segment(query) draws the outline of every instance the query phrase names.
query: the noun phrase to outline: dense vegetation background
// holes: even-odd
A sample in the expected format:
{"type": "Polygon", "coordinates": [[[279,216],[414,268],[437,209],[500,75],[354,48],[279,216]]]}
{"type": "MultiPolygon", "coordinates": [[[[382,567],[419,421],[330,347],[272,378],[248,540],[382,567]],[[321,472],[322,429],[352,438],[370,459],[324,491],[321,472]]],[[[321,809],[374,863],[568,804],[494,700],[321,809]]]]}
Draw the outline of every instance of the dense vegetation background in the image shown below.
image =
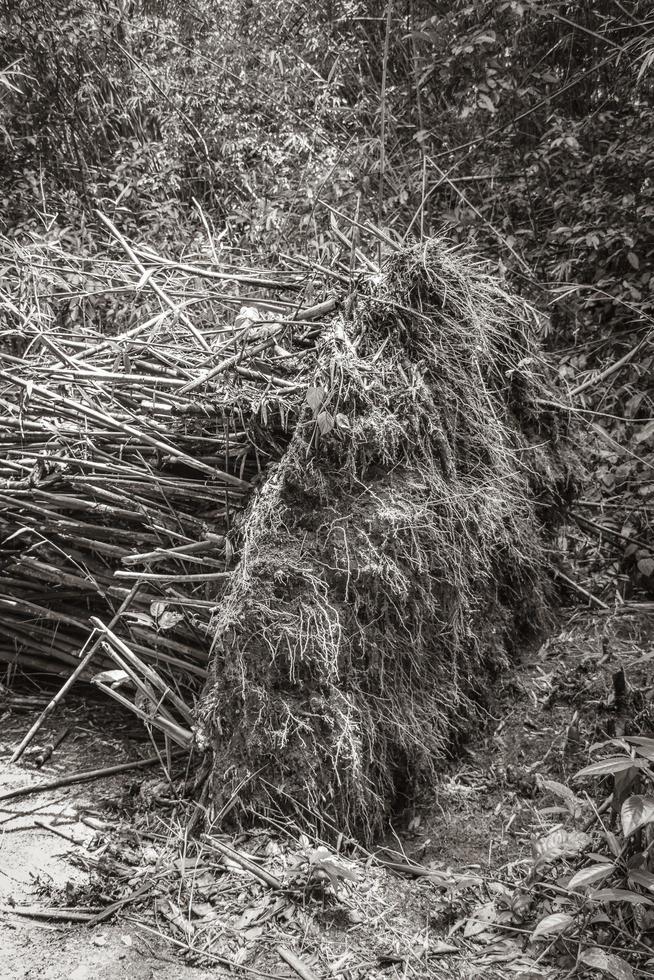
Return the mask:
{"type": "MultiPolygon", "coordinates": [[[[646,0],[584,0],[553,4],[537,0],[433,0],[333,0],[310,5],[294,0],[195,0],[59,1],[3,0],[0,33],[1,231],[16,242],[46,236],[68,250],[90,255],[105,234],[94,213],[103,210],[124,233],[168,253],[242,254],[244,261],[273,263],[279,253],[295,253],[349,273],[353,244],[375,262],[379,242],[358,226],[369,220],[396,240],[416,241],[440,232],[474,249],[550,317],[543,337],[557,364],[563,393],[572,397],[588,479],[581,509],[562,543],[575,555],[580,584],[606,601],[654,586],[651,522],[654,499],[654,201],[653,138],[654,13],[646,0]]],[[[129,296],[97,294],[99,316],[129,315],[129,296]]]]}

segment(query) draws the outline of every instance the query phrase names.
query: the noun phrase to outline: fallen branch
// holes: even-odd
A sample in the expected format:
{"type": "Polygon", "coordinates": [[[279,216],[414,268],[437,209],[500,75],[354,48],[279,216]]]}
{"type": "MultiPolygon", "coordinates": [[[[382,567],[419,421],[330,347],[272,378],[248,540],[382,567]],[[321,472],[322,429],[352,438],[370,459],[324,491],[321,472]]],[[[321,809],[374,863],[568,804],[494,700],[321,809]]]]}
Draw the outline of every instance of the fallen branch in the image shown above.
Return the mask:
{"type": "Polygon", "coordinates": [[[151,891],[156,884],[156,880],[150,880],[141,885],[128,895],[114,902],[88,920],[88,925],[93,926],[110,918],[113,914],[121,909],[125,906],[133,903],[151,891]]]}
{"type": "Polygon", "coordinates": [[[68,726],[55,738],[44,746],[34,759],[35,766],[40,769],[52,756],[54,752],[68,736],[72,729],[68,726]]]}
{"type": "MultiPolygon", "coordinates": [[[[73,672],[36,720],[13,753],[9,761],[11,763],[18,761],[45,721],[54,710],[90,662],[101,642],[101,635],[99,635],[73,672]]],[[[118,621],[123,613],[129,606],[139,588],[139,582],[137,581],[115,615],[109,623],[110,627],[114,626],[118,621]]]]}
{"type": "Polygon", "coordinates": [[[83,845],[84,842],[79,840],[68,834],[52,824],[40,818],[35,818],[34,823],[35,825],[60,837],[70,843],[76,845],[83,845]]]}
{"type": "Polygon", "coordinates": [[[237,863],[267,885],[276,890],[280,890],[284,887],[280,880],[234,849],[212,838],[208,835],[202,835],[202,839],[211,848],[218,851],[224,856],[237,863]]]}
{"type": "Polygon", "coordinates": [[[243,964],[235,962],[227,958],[203,949],[199,949],[188,942],[183,942],[167,934],[160,932],[137,921],[136,925],[142,930],[160,939],[162,938],[185,952],[189,952],[208,959],[226,966],[234,970],[240,970],[253,976],[265,978],[265,980],[286,980],[286,978],[279,975],[261,971],[243,964]]]}
{"type": "Polygon", "coordinates": [[[24,917],[47,921],[76,922],[88,922],[94,918],[96,912],[83,912],[79,910],[72,910],[53,908],[41,908],[33,906],[16,906],[0,905],[0,912],[7,914],[12,914],[24,917]]]}
{"type": "Polygon", "coordinates": [[[554,569],[554,575],[567,585],[574,591],[585,598],[595,606],[606,611],[610,608],[608,605],[557,569],[554,569]]]}
{"type": "Polygon", "coordinates": [[[150,767],[160,763],[160,758],[157,756],[119,764],[101,769],[83,771],[41,783],[17,788],[0,794],[0,801],[36,794],[71,785],[87,782],[121,773],[150,767]]]}
{"type": "Polygon", "coordinates": [[[605,380],[632,360],[642,347],[650,338],[650,332],[640,340],[638,344],[629,351],[625,355],[599,374],[592,376],[572,390],[569,395],[571,399],[577,396],[589,388],[605,380]]]}
{"type": "Polygon", "coordinates": [[[304,980],[318,980],[317,975],[295,954],[291,951],[281,946],[277,946],[277,951],[281,958],[304,980]]]}

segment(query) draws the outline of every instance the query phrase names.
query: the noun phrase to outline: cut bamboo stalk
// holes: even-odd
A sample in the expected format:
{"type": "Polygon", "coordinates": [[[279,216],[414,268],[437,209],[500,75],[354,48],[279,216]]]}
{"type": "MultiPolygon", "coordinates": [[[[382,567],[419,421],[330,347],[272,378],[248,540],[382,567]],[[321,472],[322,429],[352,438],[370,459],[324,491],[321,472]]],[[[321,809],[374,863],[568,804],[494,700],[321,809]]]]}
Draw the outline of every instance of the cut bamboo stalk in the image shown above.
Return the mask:
{"type": "Polygon", "coordinates": [[[137,705],[124,696],[118,691],[100,682],[96,682],[97,687],[124,707],[141,718],[145,725],[150,725],[157,728],[164,733],[183,749],[190,750],[192,743],[192,733],[185,730],[159,715],[151,715],[145,712],[137,705]]]}
{"type": "MultiPolygon", "coordinates": [[[[100,643],[99,637],[91,645],[87,653],[83,655],[79,664],[63,686],[38,717],[11,756],[9,762],[14,763],[19,759],[45,721],[65,696],[72,686],[88,665],[93,657],[100,643]]],[[[139,590],[138,580],[111,621],[113,627],[127,609],[139,590]]]]}
{"type": "Polygon", "coordinates": [[[195,554],[224,547],[225,539],[223,536],[213,535],[208,535],[206,540],[167,549],[157,549],[146,553],[126,555],[122,560],[124,564],[131,564],[155,561],[159,561],[171,557],[183,556],[191,554],[195,554]]]}
{"type": "Polygon", "coordinates": [[[154,573],[136,572],[124,570],[117,570],[114,574],[115,578],[128,579],[140,579],[144,581],[156,582],[162,584],[185,583],[202,583],[214,581],[225,581],[231,577],[232,572],[228,571],[186,574],[162,573],[154,573]]]}
{"type": "Polygon", "coordinates": [[[91,616],[91,623],[110,641],[110,645],[116,648],[121,656],[130,664],[130,673],[138,681],[138,677],[133,668],[137,668],[146,677],[150,684],[164,696],[169,698],[189,724],[193,724],[193,714],[187,706],[163,680],[158,676],[156,672],[141,661],[129,648],[126,643],[117,636],[97,618],[91,616]]]}
{"type": "Polygon", "coordinates": [[[50,274],[42,296],[48,302],[138,290],[147,311],[137,325],[109,339],[90,327],[66,329],[12,302],[24,326],[1,334],[29,344],[0,350],[0,532],[9,560],[0,589],[0,661],[84,681],[100,670],[119,665],[129,679],[130,689],[104,692],[187,750],[191,743],[192,706],[207,672],[213,615],[230,580],[226,535],[247,502],[253,479],[261,479],[264,465],[282,455],[311,377],[321,318],[337,306],[334,296],[312,307],[251,294],[261,288],[301,290],[306,271],[274,277],[258,270],[176,262],[130,244],[109,218],[103,222],[126,257],[86,260],[46,245],[38,255],[39,267],[50,274]],[[107,607],[122,609],[135,586],[139,586],[119,624],[91,633],[91,617],[107,622],[107,607]],[[240,329],[233,326],[234,313],[247,304],[257,308],[262,318],[240,329]],[[225,283],[230,279],[250,290],[231,296],[225,283]],[[225,323],[216,322],[217,310],[224,311],[225,323]]]}
{"type": "Polygon", "coordinates": [[[98,410],[26,380],[18,378],[0,370],[0,378],[25,389],[31,397],[38,395],[47,401],[67,408],[79,415],[114,427],[127,434],[147,443],[157,449],[178,459],[194,469],[206,472],[211,476],[242,490],[249,490],[249,484],[232,475],[200,463],[172,445],[167,444],[132,426],[121,422],[98,410]]]}
{"type": "MultiPolygon", "coordinates": [[[[198,378],[186,383],[180,390],[180,394],[185,394],[205,384],[230,368],[234,367],[243,360],[245,353],[243,348],[232,356],[224,360],[216,366],[203,374],[198,378]]],[[[261,352],[270,347],[274,344],[274,338],[270,336],[260,343],[247,351],[247,359],[261,352]]]]}
{"type": "Polygon", "coordinates": [[[180,305],[174,303],[156,282],[152,276],[148,276],[148,272],[129,244],[115,226],[111,220],[100,211],[96,209],[96,213],[122,247],[140,274],[161,300],[186,326],[204,350],[210,351],[210,347],[192,322],[186,315],[180,305]]]}
{"type": "Polygon", "coordinates": [[[82,771],[40,783],[16,788],[0,794],[0,802],[29,795],[34,795],[64,787],[107,777],[121,773],[151,767],[162,763],[159,755],[153,757],[122,763],[99,769],[82,771]]]}

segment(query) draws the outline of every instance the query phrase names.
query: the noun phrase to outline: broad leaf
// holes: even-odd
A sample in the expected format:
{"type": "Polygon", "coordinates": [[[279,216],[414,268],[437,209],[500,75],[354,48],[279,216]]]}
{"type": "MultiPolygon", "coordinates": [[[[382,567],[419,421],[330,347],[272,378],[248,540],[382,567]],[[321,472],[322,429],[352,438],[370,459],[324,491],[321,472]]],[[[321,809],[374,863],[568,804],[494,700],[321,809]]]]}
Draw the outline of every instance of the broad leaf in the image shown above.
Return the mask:
{"type": "Polygon", "coordinates": [[[651,761],[654,761],[654,739],[643,737],[630,737],[625,740],[633,745],[637,754],[651,761]]]}
{"type": "Polygon", "coordinates": [[[150,610],[155,619],[156,628],[163,631],[172,628],[184,619],[184,614],[168,611],[168,604],[164,601],[158,600],[151,603],[150,610]]]}
{"type": "Polygon", "coordinates": [[[550,792],[559,798],[563,800],[571,814],[575,817],[581,810],[581,802],[572,790],[567,786],[557,781],[541,777],[538,781],[541,788],[550,792]]]}
{"type": "Polygon", "coordinates": [[[654,822],[654,797],[646,796],[636,794],[629,797],[623,804],[621,811],[621,819],[624,836],[628,837],[639,829],[648,824],[654,822]]]}
{"type": "Polygon", "coordinates": [[[654,874],[644,869],[634,869],[629,871],[628,875],[630,882],[640,885],[650,891],[654,892],[654,874]]]}
{"type": "Polygon", "coordinates": [[[326,411],[321,411],[317,417],[317,424],[321,434],[326,436],[334,427],[334,419],[330,412],[326,411]]]}
{"type": "Polygon", "coordinates": [[[614,774],[614,779],[613,794],[611,803],[613,811],[617,813],[626,799],[634,793],[639,791],[642,768],[631,766],[630,768],[614,774]]]}
{"type": "Polygon", "coordinates": [[[336,859],[326,847],[318,847],[309,857],[309,864],[317,871],[323,872],[329,879],[335,892],[337,892],[339,879],[349,880],[355,882],[359,880],[358,875],[349,868],[336,859]]]}
{"type": "Polygon", "coordinates": [[[614,871],[614,865],[612,864],[601,864],[582,869],[575,874],[568,884],[568,889],[573,890],[582,889],[604,880],[614,871]]]}
{"type": "Polygon", "coordinates": [[[536,926],[531,936],[532,941],[541,936],[548,936],[560,934],[570,928],[576,921],[574,916],[566,913],[554,913],[543,918],[536,926]]]}
{"type": "Polygon", "coordinates": [[[634,980],[634,973],[629,963],[617,955],[606,951],[598,947],[591,947],[579,953],[578,961],[596,970],[599,970],[610,975],[616,980],[634,980]]]}
{"type": "Polygon", "coordinates": [[[573,778],[577,779],[587,776],[602,776],[616,773],[631,768],[647,768],[647,763],[643,760],[632,759],[624,756],[613,756],[594,763],[577,772],[573,778]]]}
{"type": "Polygon", "coordinates": [[[243,329],[251,325],[255,322],[260,320],[261,316],[259,310],[253,307],[242,307],[236,317],[234,323],[234,327],[237,329],[243,329]]]}
{"type": "Polygon", "coordinates": [[[591,900],[605,903],[618,902],[625,902],[629,904],[634,904],[653,905],[652,901],[646,897],[625,889],[613,888],[605,888],[587,892],[587,895],[591,900]]]}
{"type": "Polygon", "coordinates": [[[465,924],[464,931],[464,937],[469,938],[473,936],[481,934],[497,923],[498,914],[493,901],[478,906],[474,909],[465,924]]]}
{"type": "Polygon", "coordinates": [[[162,631],[167,630],[172,628],[184,619],[184,614],[166,611],[159,616],[156,624],[158,629],[162,631]]]}
{"type": "Polygon", "coordinates": [[[92,677],[92,683],[101,683],[113,687],[118,686],[124,683],[131,683],[131,678],[123,669],[110,669],[97,674],[92,677]]]}
{"type": "Polygon", "coordinates": [[[568,831],[562,828],[552,832],[546,837],[532,842],[532,854],[536,866],[550,863],[563,857],[574,857],[591,843],[590,836],[580,831],[568,831]]]}
{"type": "Polygon", "coordinates": [[[324,400],[326,393],[325,388],[312,386],[307,389],[306,399],[307,403],[314,413],[317,413],[324,400]]]}

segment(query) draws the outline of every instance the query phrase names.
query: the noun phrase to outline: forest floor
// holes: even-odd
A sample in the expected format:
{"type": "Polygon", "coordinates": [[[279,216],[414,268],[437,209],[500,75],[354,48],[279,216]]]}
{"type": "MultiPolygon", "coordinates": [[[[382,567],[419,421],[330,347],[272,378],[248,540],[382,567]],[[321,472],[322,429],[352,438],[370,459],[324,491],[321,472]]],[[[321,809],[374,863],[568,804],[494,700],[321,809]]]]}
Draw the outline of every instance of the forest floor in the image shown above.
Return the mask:
{"type": "MultiPolygon", "coordinates": [[[[266,835],[266,851],[289,867],[301,852],[319,856],[334,889],[319,901],[311,889],[289,899],[273,898],[237,864],[223,861],[217,881],[202,895],[206,864],[194,866],[196,893],[181,914],[187,843],[184,833],[171,834],[170,804],[157,770],[129,773],[0,802],[0,980],[146,980],[201,980],[235,973],[222,968],[221,957],[240,965],[239,975],[298,976],[279,955],[279,944],[300,956],[305,968],[317,977],[547,977],[569,974],[575,954],[564,946],[555,961],[543,962],[543,943],[529,943],[533,909],[524,881],[531,863],[532,841],[550,833],[565,819],[565,808],[548,787],[571,784],[575,772],[588,762],[588,747],[615,732],[614,673],[625,671],[635,723],[647,735],[654,731],[651,694],[654,657],[654,606],[618,614],[569,613],[541,648],[526,648],[505,678],[499,677],[484,731],[472,735],[428,799],[399,817],[376,861],[325,860],[325,850],[299,837],[292,843],[266,835]],[[133,867],[122,888],[146,887],[143,903],[132,901],[123,914],[96,925],[52,920],[52,910],[98,911],[118,894],[99,873],[105,861],[133,867]],[[162,892],[162,862],[180,871],[180,882],[162,892]],[[157,878],[159,896],[154,903],[146,885],[157,878]],[[393,863],[406,866],[402,874],[394,874],[393,863]]],[[[68,728],[70,733],[42,770],[35,767],[32,756],[10,767],[6,759],[48,699],[47,694],[22,690],[0,694],[0,792],[151,753],[148,741],[133,719],[96,700],[70,701],[53,716],[40,742],[68,728]]],[[[234,842],[240,847],[250,847],[243,837],[234,842]]]]}

